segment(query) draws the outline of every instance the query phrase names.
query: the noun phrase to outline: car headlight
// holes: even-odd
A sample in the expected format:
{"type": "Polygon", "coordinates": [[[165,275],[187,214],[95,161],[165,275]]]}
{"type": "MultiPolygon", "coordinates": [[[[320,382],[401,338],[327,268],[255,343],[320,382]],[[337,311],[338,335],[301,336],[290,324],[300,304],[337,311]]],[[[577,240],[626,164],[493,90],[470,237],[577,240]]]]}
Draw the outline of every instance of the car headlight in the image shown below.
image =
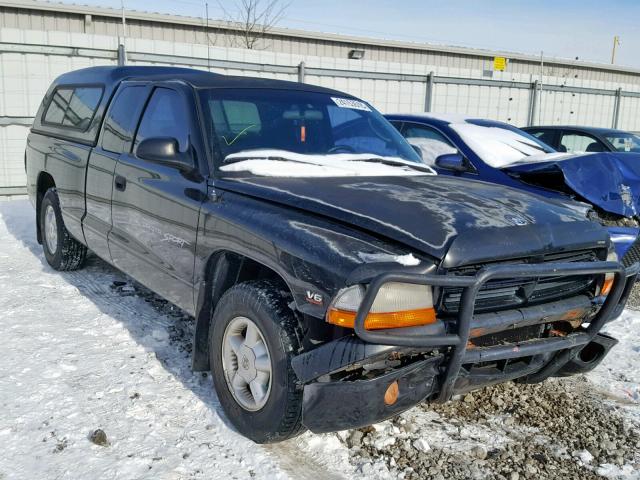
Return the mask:
{"type": "MultiPolygon", "coordinates": [[[[613,286],[615,277],[615,273],[606,273],[602,286],[598,295],[605,296],[609,294],[613,286]]],[[[607,256],[606,261],[611,262],[618,262],[618,256],[615,250],[611,249],[607,256]]]]}
{"type": "MultiPolygon", "coordinates": [[[[426,285],[392,282],[383,285],[379,290],[364,323],[364,327],[369,330],[408,327],[436,323],[436,314],[433,304],[432,288],[426,285]]],[[[343,289],[338,293],[327,311],[326,319],[328,323],[343,327],[354,328],[356,314],[364,298],[365,288],[361,285],[356,285],[343,289]]]]}

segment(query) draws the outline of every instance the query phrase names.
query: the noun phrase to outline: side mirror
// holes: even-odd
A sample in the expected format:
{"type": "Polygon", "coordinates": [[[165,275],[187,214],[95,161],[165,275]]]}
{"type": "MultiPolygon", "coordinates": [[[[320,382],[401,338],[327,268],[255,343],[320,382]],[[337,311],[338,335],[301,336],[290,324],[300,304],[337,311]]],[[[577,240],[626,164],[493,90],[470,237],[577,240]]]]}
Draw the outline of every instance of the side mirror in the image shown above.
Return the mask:
{"type": "Polygon", "coordinates": [[[468,171],[468,165],[466,159],[460,154],[458,153],[442,154],[436,158],[435,165],[440,168],[457,172],[463,172],[468,171]]]}
{"type": "Polygon", "coordinates": [[[167,137],[154,137],[142,140],[139,144],[136,151],[136,156],[142,159],[165,164],[179,168],[184,169],[193,168],[193,163],[189,154],[180,152],[178,142],[175,138],[167,137]]]}

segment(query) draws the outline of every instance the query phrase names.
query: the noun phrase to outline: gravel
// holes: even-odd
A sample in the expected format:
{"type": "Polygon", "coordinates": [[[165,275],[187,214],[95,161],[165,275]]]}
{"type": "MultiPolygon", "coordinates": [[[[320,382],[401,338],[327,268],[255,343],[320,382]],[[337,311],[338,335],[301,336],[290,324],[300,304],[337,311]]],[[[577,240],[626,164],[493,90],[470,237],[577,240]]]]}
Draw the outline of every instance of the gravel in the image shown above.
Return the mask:
{"type": "Polygon", "coordinates": [[[640,282],[636,283],[636,284],[632,290],[627,303],[627,306],[636,310],[640,310],[640,282]]]}
{"type": "Polygon", "coordinates": [[[443,405],[425,404],[387,422],[339,436],[348,446],[352,462],[367,476],[388,476],[405,479],[442,478],[502,479],[512,480],[554,478],[573,479],[597,479],[606,474],[610,477],[640,476],[640,430],[638,425],[632,425],[620,415],[614,403],[604,401],[589,389],[582,376],[570,379],[553,379],[542,384],[532,385],[509,383],[480,390],[443,405]]]}
{"type": "Polygon", "coordinates": [[[90,441],[95,444],[101,446],[108,446],[109,443],[107,437],[106,433],[101,429],[97,429],[92,432],[89,436],[90,441]]]}

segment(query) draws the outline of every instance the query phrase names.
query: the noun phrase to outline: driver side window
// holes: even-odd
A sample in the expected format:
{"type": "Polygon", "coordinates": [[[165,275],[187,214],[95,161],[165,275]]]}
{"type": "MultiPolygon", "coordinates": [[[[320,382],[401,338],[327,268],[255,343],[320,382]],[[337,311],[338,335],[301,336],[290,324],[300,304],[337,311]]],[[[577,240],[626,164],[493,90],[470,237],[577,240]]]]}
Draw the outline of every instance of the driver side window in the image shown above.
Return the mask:
{"type": "Polygon", "coordinates": [[[443,135],[439,132],[426,126],[411,124],[406,124],[403,135],[410,144],[420,149],[422,156],[423,162],[431,166],[435,165],[435,161],[440,155],[447,154],[457,153],[457,148],[443,135]]]}
{"type": "Polygon", "coordinates": [[[189,117],[182,98],[177,91],[166,88],[157,88],[154,92],[145,110],[136,135],[135,144],[136,149],[141,141],[148,138],[161,137],[168,137],[175,138],[178,142],[180,151],[185,153],[189,144],[189,117]]]}

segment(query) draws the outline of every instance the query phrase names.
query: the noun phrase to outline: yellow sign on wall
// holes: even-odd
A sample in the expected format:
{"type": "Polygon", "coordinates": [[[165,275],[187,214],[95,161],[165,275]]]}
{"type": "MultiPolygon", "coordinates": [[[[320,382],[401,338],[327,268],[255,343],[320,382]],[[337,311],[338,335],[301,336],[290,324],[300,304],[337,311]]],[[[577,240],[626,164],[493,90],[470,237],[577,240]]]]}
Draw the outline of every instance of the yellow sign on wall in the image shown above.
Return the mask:
{"type": "Polygon", "coordinates": [[[505,71],[506,69],[507,63],[507,59],[504,57],[494,57],[494,70],[497,71],[505,71]]]}

